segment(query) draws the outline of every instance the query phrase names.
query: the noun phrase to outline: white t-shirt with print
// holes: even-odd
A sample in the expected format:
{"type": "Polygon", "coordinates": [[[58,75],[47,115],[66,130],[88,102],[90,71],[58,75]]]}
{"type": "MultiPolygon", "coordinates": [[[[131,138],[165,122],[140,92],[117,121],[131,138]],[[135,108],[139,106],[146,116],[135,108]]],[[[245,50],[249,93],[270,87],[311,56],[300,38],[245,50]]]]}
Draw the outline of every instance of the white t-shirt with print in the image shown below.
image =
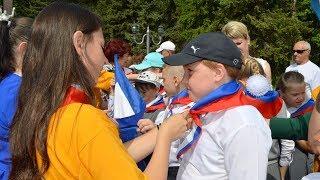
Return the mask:
{"type": "Polygon", "coordinates": [[[292,71],[296,71],[300,73],[304,76],[305,80],[306,84],[307,82],[306,93],[308,98],[309,98],[313,97],[311,96],[312,90],[316,89],[319,85],[320,87],[320,68],[315,64],[309,60],[307,63],[301,65],[295,64],[297,63],[292,64],[288,67],[287,67],[285,72],[292,71]]]}
{"type": "Polygon", "coordinates": [[[245,105],[213,113],[209,113],[202,118],[201,119],[203,123],[201,136],[196,145],[184,154],[177,177],[178,180],[209,180],[233,180],[237,179],[246,180],[258,180],[266,178],[268,155],[272,142],[270,129],[264,118],[262,116],[257,109],[249,105],[245,105]]]}

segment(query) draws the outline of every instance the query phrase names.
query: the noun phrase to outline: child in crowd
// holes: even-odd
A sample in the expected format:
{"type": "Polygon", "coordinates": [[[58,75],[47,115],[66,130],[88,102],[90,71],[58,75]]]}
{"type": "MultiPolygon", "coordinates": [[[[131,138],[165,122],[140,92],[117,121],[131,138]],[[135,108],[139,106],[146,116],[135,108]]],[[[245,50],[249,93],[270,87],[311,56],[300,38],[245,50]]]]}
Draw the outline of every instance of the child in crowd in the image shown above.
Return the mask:
{"type": "MultiPolygon", "coordinates": [[[[278,83],[278,88],[281,96],[286,104],[288,108],[288,113],[290,117],[294,118],[302,115],[308,112],[311,112],[313,108],[314,102],[312,99],[306,98],[305,88],[306,84],[304,80],[304,76],[298,72],[290,71],[283,74],[280,79],[278,83]]],[[[290,165],[289,169],[290,179],[294,180],[295,179],[300,179],[304,176],[310,173],[311,164],[313,160],[313,156],[307,152],[312,152],[307,142],[308,141],[300,140],[296,142],[296,146],[291,161],[290,160],[290,165]]]]}
{"type": "MultiPolygon", "coordinates": [[[[291,154],[294,148],[294,142],[290,140],[281,140],[281,148],[280,148],[278,139],[273,139],[272,145],[268,156],[267,179],[268,180],[277,180],[284,179],[287,167],[290,161],[292,161],[291,154]],[[279,162],[280,160],[280,165],[283,167],[279,167],[279,162]]],[[[244,59],[244,63],[239,76],[238,78],[241,83],[245,86],[247,86],[247,80],[250,76],[259,74],[263,76],[265,76],[264,70],[263,69],[259,62],[254,58],[250,57],[244,59]]],[[[276,116],[277,117],[282,118],[286,118],[287,116],[285,103],[284,102],[282,108],[276,116]]]]}
{"type": "Polygon", "coordinates": [[[183,82],[184,76],[184,70],[182,66],[172,66],[166,65],[163,71],[163,78],[162,76],[163,82],[163,89],[166,95],[166,110],[161,113],[158,117],[155,123],[158,124],[162,123],[163,120],[168,117],[172,115],[177,113],[177,108],[178,110],[181,105],[186,105],[190,103],[191,100],[188,98],[188,94],[186,88],[184,80],[183,82]]]}
{"type": "Polygon", "coordinates": [[[253,75],[259,74],[265,76],[265,73],[262,67],[259,63],[259,62],[254,59],[255,58],[250,57],[243,59],[243,65],[240,72],[238,78],[237,78],[245,87],[247,83],[248,82],[246,82],[249,77],[253,75]]]}
{"type": "Polygon", "coordinates": [[[185,46],[181,53],[176,54],[164,59],[165,63],[172,65],[183,65],[186,75],[188,93],[190,98],[195,102],[194,106],[190,109],[190,117],[192,117],[194,122],[191,132],[183,139],[181,144],[178,149],[178,157],[182,157],[177,179],[239,179],[240,176],[242,180],[265,179],[266,175],[268,153],[272,143],[270,130],[266,122],[257,109],[252,106],[244,104],[236,99],[243,94],[240,84],[234,80],[239,74],[242,62],[240,51],[232,41],[222,33],[205,33],[194,39],[185,46]]]}
{"type": "Polygon", "coordinates": [[[147,54],[144,59],[140,64],[135,64],[130,66],[130,68],[134,70],[139,72],[144,71],[151,71],[155,73],[161,73],[164,65],[164,63],[162,60],[163,56],[160,53],[156,52],[152,52],[148,54],[147,54]]]}
{"type": "Polygon", "coordinates": [[[165,106],[163,96],[159,94],[159,91],[162,84],[160,78],[154,73],[150,71],[144,71],[146,72],[139,73],[138,77],[134,80],[135,84],[135,87],[139,93],[140,93],[144,100],[146,104],[146,111],[144,115],[144,119],[150,119],[154,123],[159,113],[164,110],[165,106]]]}
{"type": "MultiPolygon", "coordinates": [[[[183,66],[173,66],[165,65],[162,73],[164,89],[168,98],[165,110],[160,113],[157,118],[155,124],[161,124],[164,120],[164,119],[169,117],[173,114],[180,113],[179,107],[190,103],[191,101],[188,97],[187,92],[185,88],[185,83],[183,82],[184,72],[183,66]]],[[[177,149],[181,141],[177,140],[171,143],[169,159],[168,180],[175,180],[180,164],[177,158],[176,159],[177,153],[177,149]]],[[[138,124],[140,131],[145,132],[151,130],[155,126],[153,122],[143,119],[138,122],[138,124]]]]}

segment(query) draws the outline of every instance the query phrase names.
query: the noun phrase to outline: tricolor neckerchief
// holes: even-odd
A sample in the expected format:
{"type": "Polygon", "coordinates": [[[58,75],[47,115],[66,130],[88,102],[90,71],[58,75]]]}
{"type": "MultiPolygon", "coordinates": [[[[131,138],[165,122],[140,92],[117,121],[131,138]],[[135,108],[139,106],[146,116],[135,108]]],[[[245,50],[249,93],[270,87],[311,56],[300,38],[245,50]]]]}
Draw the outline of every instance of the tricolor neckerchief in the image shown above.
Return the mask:
{"type": "Polygon", "coordinates": [[[79,103],[90,104],[89,98],[83,90],[80,89],[82,88],[76,87],[76,85],[73,85],[69,87],[66,93],[65,97],[61,106],[62,107],[72,103],[79,103]]]}
{"type": "Polygon", "coordinates": [[[176,95],[172,97],[171,104],[172,105],[178,105],[176,104],[182,105],[186,105],[190,103],[191,102],[193,101],[189,98],[189,97],[187,89],[185,89],[183,90],[176,95]]]}
{"type": "MultiPolygon", "coordinates": [[[[168,107],[167,105],[168,111],[168,117],[175,113],[173,113],[173,110],[177,105],[186,106],[185,109],[186,109],[190,108],[190,104],[192,101],[189,97],[187,89],[184,89],[174,96],[172,96],[169,100],[168,107]]],[[[183,109],[182,107],[182,109],[179,107],[182,111],[183,109]]],[[[182,112],[177,112],[180,113],[182,112]]]]}
{"type": "Polygon", "coordinates": [[[166,91],[165,91],[163,86],[161,84],[160,89],[158,93],[160,95],[164,97],[166,96],[166,91]]]}
{"type": "Polygon", "coordinates": [[[163,96],[159,95],[155,98],[155,99],[146,105],[146,112],[148,113],[153,112],[160,109],[164,109],[165,108],[165,104],[163,98],[163,96]]]}
{"type": "Polygon", "coordinates": [[[293,118],[303,115],[308,112],[311,112],[313,109],[315,103],[313,99],[309,99],[306,103],[299,107],[295,112],[291,113],[290,117],[293,118]]]}
{"type": "Polygon", "coordinates": [[[182,142],[178,148],[177,158],[178,159],[194,145],[195,145],[201,135],[202,127],[201,116],[206,114],[210,112],[217,112],[221,110],[226,110],[230,108],[245,105],[251,105],[257,108],[260,112],[265,118],[270,118],[276,115],[280,110],[282,106],[282,101],[276,91],[271,91],[265,94],[264,96],[256,98],[248,95],[244,92],[240,84],[236,81],[232,81],[222,85],[194,104],[194,105],[190,110],[190,114],[195,124],[190,132],[182,142]]]}

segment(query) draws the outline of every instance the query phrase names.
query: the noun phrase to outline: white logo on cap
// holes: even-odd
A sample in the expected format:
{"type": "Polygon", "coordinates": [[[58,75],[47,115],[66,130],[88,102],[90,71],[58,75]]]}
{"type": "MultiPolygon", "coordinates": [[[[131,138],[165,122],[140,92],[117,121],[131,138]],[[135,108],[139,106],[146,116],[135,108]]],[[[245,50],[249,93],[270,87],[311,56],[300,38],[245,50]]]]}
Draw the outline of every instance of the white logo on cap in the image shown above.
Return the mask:
{"type": "Polygon", "coordinates": [[[234,65],[237,65],[239,61],[238,59],[234,59],[233,62],[234,65]]]}
{"type": "Polygon", "coordinates": [[[195,54],[197,50],[201,49],[199,48],[194,47],[196,46],[191,46],[192,50],[193,48],[194,54],[195,54]]]}

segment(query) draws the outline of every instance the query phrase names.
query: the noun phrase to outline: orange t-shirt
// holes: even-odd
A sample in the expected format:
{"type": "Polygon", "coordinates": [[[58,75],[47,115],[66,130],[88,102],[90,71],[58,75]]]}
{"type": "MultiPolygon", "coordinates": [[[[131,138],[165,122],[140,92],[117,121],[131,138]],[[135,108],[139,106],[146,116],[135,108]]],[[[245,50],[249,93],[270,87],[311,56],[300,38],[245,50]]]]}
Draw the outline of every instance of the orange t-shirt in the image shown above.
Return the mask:
{"type": "MultiPolygon", "coordinates": [[[[61,108],[52,116],[48,130],[47,150],[50,160],[50,166],[48,170],[44,175],[45,179],[100,179],[123,180],[128,179],[132,180],[137,179],[147,179],[145,175],[139,169],[134,161],[130,156],[119,138],[118,130],[116,125],[100,110],[90,105],[78,103],[73,103],[61,108]]],[[[41,165],[41,161],[38,155],[38,164],[41,165]]]]}

